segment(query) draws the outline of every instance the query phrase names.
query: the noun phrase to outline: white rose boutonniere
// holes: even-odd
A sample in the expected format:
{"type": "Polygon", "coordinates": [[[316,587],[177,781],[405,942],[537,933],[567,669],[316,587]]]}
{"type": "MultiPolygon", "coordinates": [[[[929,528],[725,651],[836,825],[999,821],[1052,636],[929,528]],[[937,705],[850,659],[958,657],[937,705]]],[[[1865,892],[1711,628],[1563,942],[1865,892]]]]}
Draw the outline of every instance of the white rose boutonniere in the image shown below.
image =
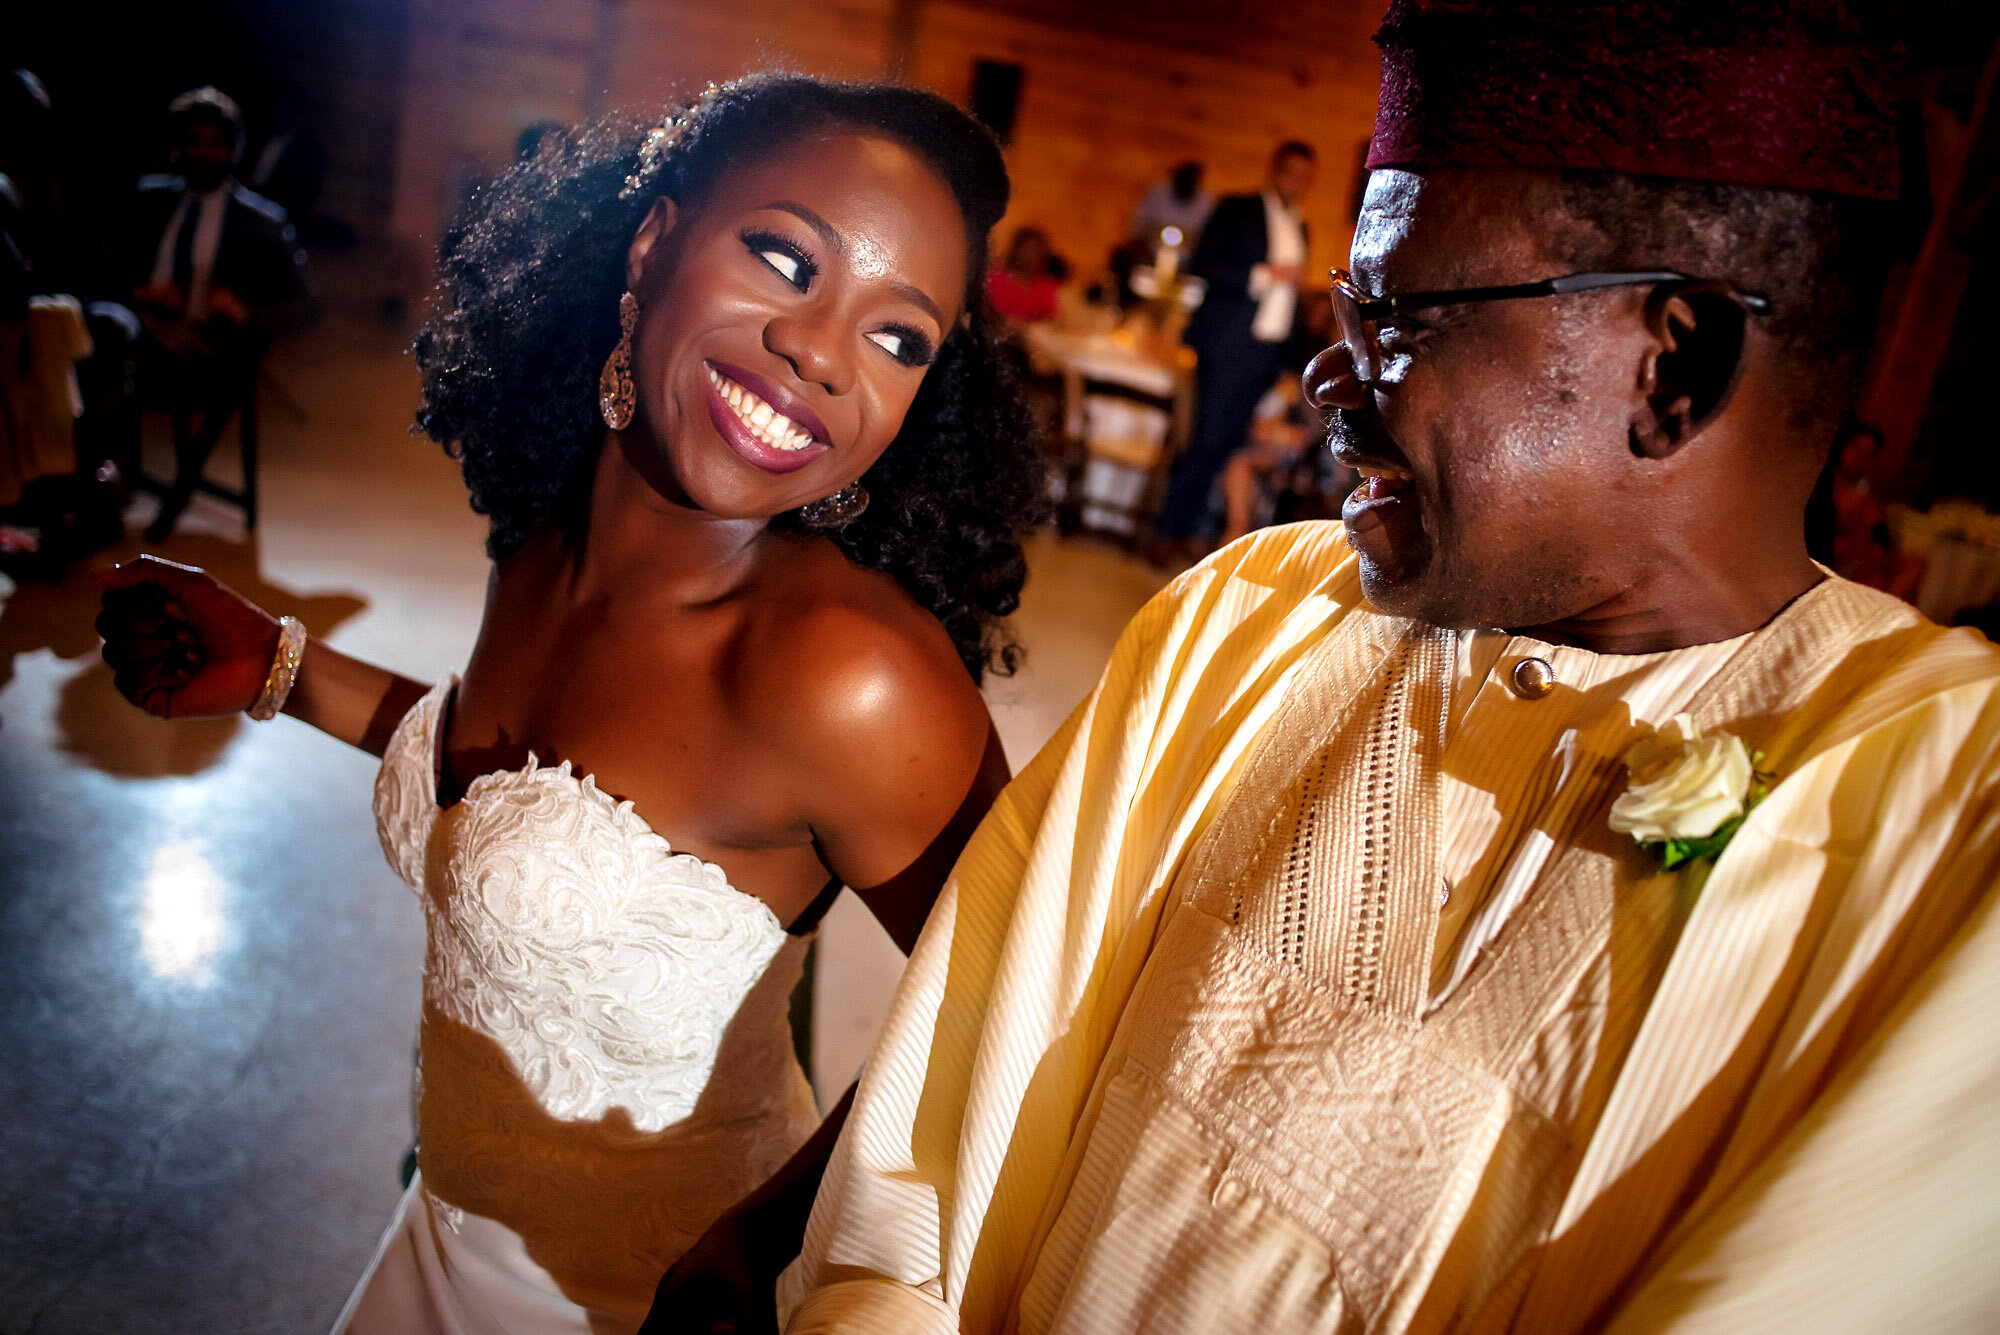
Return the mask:
{"type": "Polygon", "coordinates": [[[1758,757],[1749,752],[1740,738],[1722,732],[1704,737],[1687,714],[1679,714],[1665,726],[1634,744],[1624,757],[1630,777],[1628,789],[1613,803],[1608,824],[1659,855],[1664,869],[1671,870],[1695,859],[1716,859],[1752,808],[1767,794],[1768,777],[1757,772],[1758,757]]]}

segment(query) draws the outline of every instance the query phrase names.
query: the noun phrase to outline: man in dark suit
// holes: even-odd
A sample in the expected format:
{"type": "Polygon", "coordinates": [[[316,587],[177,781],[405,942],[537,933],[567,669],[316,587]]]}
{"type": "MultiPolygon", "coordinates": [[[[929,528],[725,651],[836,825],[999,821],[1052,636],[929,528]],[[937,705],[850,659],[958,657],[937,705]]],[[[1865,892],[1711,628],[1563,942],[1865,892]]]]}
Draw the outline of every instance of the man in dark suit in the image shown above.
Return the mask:
{"type": "Polygon", "coordinates": [[[1196,413],[1188,448],[1175,465],[1157,524],[1156,553],[1163,557],[1195,554],[1197,539],[1208,518],[1214,482],[1234,452],[1243,445],[1258,401],[1275,381],[1291,331],[1308,238],[1297,209],[1315,176],[1316,156],[1310,145],[1288,140],[1275,151],[1264,191],[1223,198],[1209,219],[1188,271],[1207,282],[1207,295],[1188,323],[1184,341],[1198,353],[1196,413]]]}
{"type": "Polygon", "coordinates": [[[304,261],[285,210],[240,185],[232,174],[244,146],[244,121],[234,101],[210,86],[179,95],[168,108],[177,174],[142,179],[120,251],[123,281],[144,328],[139,351],[141,378],[150,399],[166,402],[189,428],[177,434],[177,475],[147,536],[156,541],[167,536],[193,493],[203,463],[228,421],[250,399],[259,363],[273,333],[300,320],[310,301],[304,261]]]}

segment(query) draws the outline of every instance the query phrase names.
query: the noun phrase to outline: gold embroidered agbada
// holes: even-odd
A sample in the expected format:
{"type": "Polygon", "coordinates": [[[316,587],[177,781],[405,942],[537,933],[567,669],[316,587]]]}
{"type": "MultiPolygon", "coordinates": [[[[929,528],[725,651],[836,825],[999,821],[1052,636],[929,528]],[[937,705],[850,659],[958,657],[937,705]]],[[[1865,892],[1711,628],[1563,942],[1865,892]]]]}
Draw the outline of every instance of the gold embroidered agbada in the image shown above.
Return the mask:
{"type": "Polygon", "coordinates": [[[1973,633],[1942,631],[1886,596],[1829,577],[1756,633],[1716,646],[1629,659],[1427,627],[1368,609],[1337,525],[1307,525],[1255,534],[1179,579],[1134,620],[1096,691],[1003,796],[970,844],[917,948],[779,1300],[793,1331],[1526,1331],[1795,1328],[1973,1328],[2000,1310],[2000,1048],[1990,1020],[2000,995],[2000,654],[1973,633]],[[1619,757],[1647,724],[1677,712],[1745,740],[1780,779],[1710,871],[1667,872],[1605,819],[1627,778],[1619,757]],[[1552,666],[1554,691],[1524,690],[1514,669],[1529,656],[1552,666]]]}

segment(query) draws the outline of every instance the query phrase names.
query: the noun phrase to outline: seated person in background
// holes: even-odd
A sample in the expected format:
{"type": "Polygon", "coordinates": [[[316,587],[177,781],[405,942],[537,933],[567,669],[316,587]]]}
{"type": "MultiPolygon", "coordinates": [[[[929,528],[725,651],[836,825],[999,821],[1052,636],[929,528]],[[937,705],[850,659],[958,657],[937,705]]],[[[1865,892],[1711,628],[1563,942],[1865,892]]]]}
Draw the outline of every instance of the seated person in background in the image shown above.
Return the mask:
{"type": "Polygon", "coordinates": [[[27,573],[53,582],[60,579],[69,559],[122,538],[125,493],[110,457],[119,452],[133,319],[129,311],[110,302],[79,303],[69,286],[73,229],[65,224],[53,104],[40,80],[27,69],[0,72],[0,568],[17,577],[27,573]]]}
{"type": "Polygon", "coordinates": [[[1223,542],[1227,544],[1255,530],[1273,525],[1338,517],[1342,502],[1360,479],[1357,472],[1335,458],[1327,444],[1321,415],[1306,402],[1299,381],[1287,373],[1259,405],[1248,443],[1225,468],[1218,490],[1223,513],[1223,542]]]}
{"type": "Polygon", "coordinates": [[[1010,321],[1022,323],[1051,321],[1056,317],[1060,282],[1055,270],[1057,266],[1046,233],[1038,227],[1023,226],[1014,233],[1004,264],[990,273],[987,282],[987,295],[996,313],[1010,321]]]}
{"type": "MultiPolygon", "coordinates": [[[[18,433],[12,419],[7,372],[19,361],[19,346],[24,333],[33,273],[22,237],[26,210],[20,193],[6,173],[0,171],[0,507],[9,507],[18,499],[25,479],[16,463],[18,433]]],[[[0,521],[0,560],[35,552],[37,536],[26,526],[0,521]]]]}
{"type": "Polygon", "coordinates": [[[1324,291],[1302,294],[1284,367],[1272,389],[1257,403],[1247,444],[1229,459],[1219,482],[1218,499],[1223,511],[1222,540],[1224,544],[1271,524],[1334,517],[1358,475],[1337,463],[1327,450],[1312,448],[1325,440],[1322,416],[1305,402],[1299,376],[1316,353],[1337,339],[1330,297],[1324,291]]]}
{"type": "Polygon", "coordinates": [[[1888,528],[1886,507],[1874,489],[1874,471],[1884,441],[1880,428],[1859,421],[1851,423],[1835,448],[1836,467],[1832,475],[1831,501],[1834,518],[1831,565],[1841,576],[1884,591],[1913,602],[1927,565],[1923,556],[1897,549],[1888,528]]]}
{"type": "Polygon", "coordinates": [[[1275,521],[1277,497],[1290,486],[1292,474],[1317,437],[1317,411],[1308,409],[1299,381],[1287,372],[1258,405],[1247,444],[1230,459],[1220,480],[1219,491],[1224,513],[1222,542],[1226,544],[1275,521]]]}
{"type": "Polygon", "coordinates": [[[141,318],[140,372],[149,397],[201,418],[186,440],[177,440],[177,476],[147,537],[157,542],[167,535],[191,496],[201,464],[231,416],[249,397],[259,363],[273,333],[298,321],[310,303],[304,259],[285,211],[239,184],[232,175],[244,145],[244,118],[233,100],[211,86],[180,94],[167,107],[177,174],[143,178],[117,258],[133,306],[141,318]]]}
{"type": "Polygon", "coordinates": [[[1260,400],[1253,417],[1248,443],[1226,464],[1218,492],[1223,508],[1223,544],[1268,525],[1334,517],[1359,476],[1333,459],[1329,450],[1314,447],[1325,443],[1324,421],[1305,401],[1298,376],[1318,351],[1337,339],[1330,298],[1322,291],[1302,295],[1286,360],[1275,387],[1260,400]]]}

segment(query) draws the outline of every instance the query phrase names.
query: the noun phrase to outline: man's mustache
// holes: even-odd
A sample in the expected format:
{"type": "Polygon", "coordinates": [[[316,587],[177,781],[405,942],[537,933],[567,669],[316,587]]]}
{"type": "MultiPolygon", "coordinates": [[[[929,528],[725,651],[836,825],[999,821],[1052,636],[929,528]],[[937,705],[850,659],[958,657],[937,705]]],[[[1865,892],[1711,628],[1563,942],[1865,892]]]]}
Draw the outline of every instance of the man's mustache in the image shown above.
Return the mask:
{"type": "Polygon", "coordinates": [[[1325,442],[1329,448],[1341,448],[1357,454],[1388,460],[1401,460],[1404,455],[1375,413],[1343,409],[1332,409],[1325,412],[1325,442]]]}

